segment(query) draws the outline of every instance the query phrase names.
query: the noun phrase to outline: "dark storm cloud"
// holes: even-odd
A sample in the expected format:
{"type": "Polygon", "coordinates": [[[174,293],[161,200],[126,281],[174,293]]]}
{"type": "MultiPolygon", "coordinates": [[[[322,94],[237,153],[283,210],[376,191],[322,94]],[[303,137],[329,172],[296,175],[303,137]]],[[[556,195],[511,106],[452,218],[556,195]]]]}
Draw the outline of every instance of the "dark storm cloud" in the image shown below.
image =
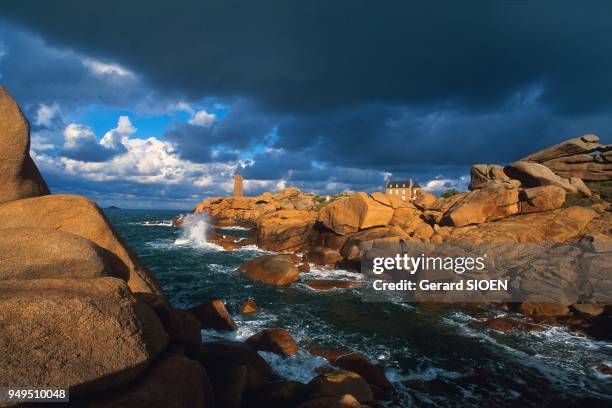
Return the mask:
{"type": "Polygon", "coordinates": [[[265,143],[274,130],[274,123],[271,116],[262,114],[253,104],[243,100],[233,101],[229,114],[221,120],[216,120],[208,126],[200,126],[177,121],[164,133],[164,137],[175,144],[178,152],[185,159],[197,162],[224,161],[236,160],[238,156],[235,152],[242,149],[248,149],[258,144],[265,143]],[[215,148],[224,149],[216,154],[215,148]]]}
{"type": "MultiPolygon", "coordinates": [[[[99,86],[74,55],[74,63],[36,50],[42,46],[29,40],[20,49],[26,75],[20,76],[20,64],[14,61],[6,78],[19,78],[18,93],[42,95],[49,102],[66,97],[64,83],[74,95],[87,95],[86,102],[120,106],[157,95],[184,95],[190,101],[213,96],[229,106],[230,115],[208,127],[175,122],[164,134],[183,158],[197,162],[236,161],[238,153],[258,151],[243,172],[247,178],[266,180],[282,178],[293,184],[322,191],[334,185],[357,190],[378,187],[386,172],[423,181],[439,175],[455,178],[468,174],[470,163],[507,163],[553,143],[586,133],[599,134],[607,143],[612,135],[612,120],[608,114],[612,106],[612,2],[528,1],[443,1],[429,2],[347,0],[290,2],[285,0],[252,2],[222,1],[123,1],[87,2],[71,0],[48,2],[24,0],[17,2],[0,2],[0,14],[8,21],[39,33],[52,46],[118,63],[134,72],[141,86],[99,86]],[[36,55],[50,69],[41,71],[36,55]],[[28,82],[37,75],[41,78],[32,88],[28,82]]],[[[9,30],[0,34],[17,36],[9,30]]]]}
{"type": "Polygon", "coordinates": [[[573,114],[600,111],[611,106],[609,95],[612,90],[611,23],[612,3],[602,2],[538,1],[463,1],[429,2],[347,0],[290,2],[285,0],[249,2],[184,0],[174,1],[124,1],[86,2],[75,0],[41,1],[23,0],[18,2],[2,2],[0,8],[6,17],[32,27],[54,41],[126,64],[161,86],[197,95],[211,94],[219,96],[244,95],[255,98],[272,110],[288,112],[317,111],[376,101],[409,104],[448,102],[470,109],[494,109],[518,88],[536,83],[544,84],[543,99],[555,109],[573,114]]]}

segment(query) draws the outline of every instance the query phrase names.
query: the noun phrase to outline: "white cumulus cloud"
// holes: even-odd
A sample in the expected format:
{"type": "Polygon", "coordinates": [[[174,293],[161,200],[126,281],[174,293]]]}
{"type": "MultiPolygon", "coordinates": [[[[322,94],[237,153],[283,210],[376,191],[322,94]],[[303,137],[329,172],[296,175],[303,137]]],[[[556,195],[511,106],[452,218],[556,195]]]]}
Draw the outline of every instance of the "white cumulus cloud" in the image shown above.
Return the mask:
{"type": "Polygon", "coordinates": [[[215,114],[208,113],[204,110],[200,110],[195,113],[192,118],[188,121],[190,125],[205,127],[209,127],[215,122],[217,118],[215,114]]]}

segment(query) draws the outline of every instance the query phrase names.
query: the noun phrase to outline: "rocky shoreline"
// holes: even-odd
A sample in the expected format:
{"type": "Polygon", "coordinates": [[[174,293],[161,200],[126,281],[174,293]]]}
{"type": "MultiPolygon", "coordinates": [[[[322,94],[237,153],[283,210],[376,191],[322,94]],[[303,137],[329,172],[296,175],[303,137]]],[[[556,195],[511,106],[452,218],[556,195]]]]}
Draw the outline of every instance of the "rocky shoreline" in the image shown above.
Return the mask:
{"type": "MultiPolygon", "coordinates": [[[[0,384],[68,388],[73,405],[101,407],[159,406],[176,407],[344,407],[381,406],[379,400],[393,400],[393,389],[382,367],[359,353],[311,345],[308,352],[324,357],[335,369],[323,371],[307,384],[277,378],[258,350],[291,357],[300,347],[284,328],[267,328],[244,341],[202,341],[202,329],[233,331],[238,327],[219,299],[184,310],[172,307],[152,272],[126,244],[94,202],[77,195],[52,195],[29,154],[30,138],[28,122],[11,96],[0,87],[0,168],[0,255],[3,261],[0,265],[0,384]]],[[[565,160],[561,171],[559,157],[596,153],[590,164],[579,166],[581,173],[600,183],[609,170],[609,146],[602,146],[591,136],[553,148],[564,156],[547,153],[505,168],[480,165],[472,169],[472,191],[441,199],[421,191],[413,204],[378,194],[358,193],[335,198],[328,203],[293,188],[252,198],[211,198],[198,205],[193,212],[209,214],[219,226],[245,226],[253,230],[250,239],[240,240],[217,233],[210,238],[230,250],[250,243],[281,254],[255,258],[238,269],[249,278],[276,285],[288,285],[309,270],[311,264],[357,269],[364,246],[398,242],[439,242],[457,240],[485,241],[497,238],[511,242],[566,241],[610,242],[610,204],[597,199],[585,184],[567,176],[578,159],[565,160]],[[568,196],[592,199],[592,208],[566,206],[568,196]],[[541,169],[552,160],[562,176],[541,169]]],[[[514,306],[539,323],[561,323],[605,338],[611,308],[576,304],[557,307],[531,303],[514,306]]],[[[534,323],[500,319],[483,323],[497,330],[537,330],[534,323]]],[[[314,290],[341,288],[351,284],[331,281],[309,281],[314,290]]],[[[240,308],[242,313],[255,313],[260,309],[251,298],[240,308]]]]}
{"type": "MultiPolygon", "coordinates": [[[[311,264],[359,271],[364,249],[380,247],[399,247],[403,242],[440,244],[444,242],[477,243],[581,243],[599,247],[598,251],[609,252],[612,248],[612,217],[609,191],[612,185],[612,146],[599,144],[597,136],[587,135],[560,143],[504,167],[491,164],[473,165],[471,172],[470,191],[445,197],[437,197],[418,188],[415,202],[409,202],[377,192],[370,195],[363,192],[344,195],[327,203],[312,194],[289,188],[274,194],[267,193],[254,197],[227,198],[215,197],[207,199],[195,207],[194,212],[208,214],[217,226],[239,225],[251,228],[250,239],[235,242],[229,236],[211,235],[211,240],[228,249],[254,244],[266,250],[304,255],[293,264],[287,261],[282,274],[279,270],[281,262],[270,268],[274,273],[265,274],[266,268],[253,268],[254,264],[270,262],[269,256],[250,262],[238,270],[253,279],[280,285],[299,280],[298,263],[311,264]],[[580,166],[568,165],[582,159],[580,166]],[[585,177],[589,185],[577,176],[585,177]]],[[[537,301],[502,304],[502,309],[520,313],[534,322],[555,325],[561,324],[598,339],[611,340],[610,324],[612,309],[610,304],[592,303],[587,299],[576,299],[562,304],[537,301]]],[[[315,287],[335,287],[333,282],[314,283],[315,287]]],[[[612,284],[609,277],[599,283],[607,288],[612,284]]],[[[516,322],[515,327],[529,327],[529,323],[516,322]]]]}

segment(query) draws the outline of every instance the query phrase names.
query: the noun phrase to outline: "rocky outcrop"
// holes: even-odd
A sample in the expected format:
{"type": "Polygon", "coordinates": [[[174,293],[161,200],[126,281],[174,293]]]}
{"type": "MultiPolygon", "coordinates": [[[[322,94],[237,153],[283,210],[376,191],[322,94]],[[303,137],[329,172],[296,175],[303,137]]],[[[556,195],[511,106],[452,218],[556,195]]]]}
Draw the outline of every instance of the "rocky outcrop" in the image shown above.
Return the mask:
{"type": "Polygon", "coordinates": [[[278,286],[285,286],[291,284],[299,279],[299,273],[294,259],[289,255],[266,255],[255,258],[241,265],[237,271],[243,274],[247,277],[254,280],[278,286]]]}
{"type": "Polygon", "coordinates": [[[568,140],[537,152],[530,155],[521,160],[541,164],[549,168],[556,174],[564,178],[570,178],[574,177],[587,181],[607,181],[612,180],[612,145],[603,145],[598,143],[599,139],[596,135],[584,135],[584,136],[568,140]]]}
{"type": "Polygon", "coordinates": [[[30,155],[30,131],[29,124],[16,103],[4,88],[0,85],[0,204],[20,199],[50,194],[48,187],[30,155]]]}
{"type": "Polygon", "coordinates": [[[45,228],[10,228],[0,230],[0,280],[13,279],[62,278],[93,278],[114,276],[105,251],[93,243],[79,236],[62,231],[45,228]]]}
{"type": "Polygon", "coordinates": [[[463,196],[448,209],[440,221],[440,225],[444,225],[458,227],[471,224],[478,224],[493,221],[519,213],[520,209],[519,202],[519,190],[509,185],[510,188],[494,188],[489,186],[486,188],[473,191],[463,196]]]}
{"type": "Polygon", "coordinates": [[[266,214],[271,214],[281,210],[307,212],[314,212],[316,215],[316,207],[313,194],[303,193],[298,188],[288,188],[274,194],[270,193],[264,193],[255,197],[214,197],[206,199],[195,207],[194,213],[198,213],[202,212],[208,214],[215,220],[218,225],[226,225],[245,224],[254,226],[259,218],[266,214]]]}
{"type": "Polygon", "coordinates": [[[126,279],[130,288],[134,292],[149,292],[162,295],[160,287],[155,277],[134,252],[130,250],[123,240],[110,224],[98,206],[93,202],[84,197],[75,195],[48,195],[14,201],[0,205],[0,229],[42,228],[60,230],[83,238],[103,249],[110,263],[114,275],[126,279]]]}
{"type": "Polygon", "coordinates": [[[0,369],[0,379],[7,384],[30,384],[40,386],[69,387],[73,397],[87,393],[104,390],[127,384],[142,375],[155,358],[166,346],[169,338],[155,313],[148,305],[136,300],[122,280],[111,278],[94,279],[37,279],[0,281],[0,307],[3,311],[0,315],[0,352],[4,357],[0,369]]]}
{"type": "Polygon", "coordinates": [[[274,212],[265,214],[257,219],[257,226],[255,234],[255,241],[257,245],[263,249],[279,252],[283,252],[292,251],[296,252],[304,249],[307,242],[307,237],[317,218],[316,213],[312,211],[300,210],[280,210],[274,212]]]}
{"type": "Polygon", "coordinates": [[[511,179],[505,174],[502,166],[489,164],[477,164],[472,166],[471,171],[471,180],[469,186],[468,185],[469,190],[474,190],[483,188],[492,181],[497,181],[506,182],[511,179]]]}
{"type": "Polygon", "coordinates": [[[564,179],[554,173],[547,167],[538,163],[526,162],[516,162],[509,165],[504,168],[505,173],[509,175],[513,179],[519,180],[525,188],[537,187],[550,185],[559,187],[564,189],[568,194],[575,195],[579,194],[578,188],[572,185],[568,179],[564,179]]]}
{"type": "Polygon", "coordinates": [[[540,187],[528,188],[521,191],[520,200],[520,213],[525,214],[533,212],[549,211],[561,208],[565,202],[566,196],[565,190],[556,186],[542,186],[540,187]]]}
{"type": "Polygon", "coordinates": [[[387,226],[393,217],[394,212],[391,207],[373,199],[363,192],[360,192],[326,206],[319,213],[318,221],[331,230],[339,234],[345,234],[377,226],[387,226]]]}
{"type": "Polygon", "coordinates": [[[79,196],[51,195],[29,154],[29,127],[13,100],[0,88],[0,206],[0,356],[0,383],[22,386],[68,388],[72,405],[102,407],[145,406],[214,407],[212,390],[203,366],[191,358],[199,354],[202,348],[200,323],[191,313],[171,308],[153,275],[117,234],[98,207],[88,199],[79,196]]]}

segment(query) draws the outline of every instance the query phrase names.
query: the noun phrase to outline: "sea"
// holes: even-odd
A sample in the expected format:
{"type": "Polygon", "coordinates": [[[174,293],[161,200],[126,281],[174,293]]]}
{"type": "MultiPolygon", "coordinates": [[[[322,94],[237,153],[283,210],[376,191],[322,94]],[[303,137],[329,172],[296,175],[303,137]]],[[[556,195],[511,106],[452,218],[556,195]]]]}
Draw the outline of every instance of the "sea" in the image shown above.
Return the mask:
{"type": "MultiPolygon", "coordinates": [[[[591,340],[560,327],[548,327],[542,332],[511,331],[506,334],[482,327],[481,322],[488,317],[509,315],[493,308],[489,310],[435,309],[422,305],[385,302],[362,302],[360,288],[343,289],[321,292],[309,288],[305,283],[308,279],[362,279],[359,273],[312,266],[311,272],[302,274],[299,282],[286,287],[277,287],[249,280],[235,272],[238,266],[252,258],[269,253],[251,245],[237,250],[225,250],[206,241],[206,232],[212,228],[205,216],[191,217],[183,228],[171,227],[171,220],[179,215],[180,211],[105,209],[110,221],[155,274],[174,307],[186,308],[216,299],[222,299],[240,328],[235,332],[202,331],[204,342],[220,339],[243,340],[265,328],[282,327],[289,331],[302,348],[297,355],[285,358],[266,352],[261,353],[280,377],[306,383],[327,367],[327,361],[306,351],[312,345],[335,347],[362,353],[382,365],[395,390],[395,396],[384,405],[391,407],[505,407],[612,406],[612,376],[603,374],[598,367],[612,367],[612,343],[591,340]],[[263,309],[257,314],[239,315],[238,310],[243,301],[251,298],[263,309]],[[146,221],[163,221],[157,225],[148,225],[146,221]]],[[[221,228],[223,234],[247,237],[249,231],[238,228],[221,228]]]]}

